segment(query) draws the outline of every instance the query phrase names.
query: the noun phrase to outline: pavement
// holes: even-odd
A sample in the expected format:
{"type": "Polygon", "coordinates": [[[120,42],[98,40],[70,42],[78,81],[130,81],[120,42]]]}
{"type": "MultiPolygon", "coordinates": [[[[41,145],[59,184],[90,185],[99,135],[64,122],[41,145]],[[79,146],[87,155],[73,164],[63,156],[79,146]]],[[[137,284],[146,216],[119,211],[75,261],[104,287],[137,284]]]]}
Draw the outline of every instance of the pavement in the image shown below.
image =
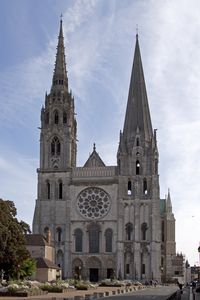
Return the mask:
{"type": "MultiPolygon", "coordinates": [[[[113,299],[119,300],[124,299],[126,300],[131,299],[156,299],[160,300],[163,299],[167,299],[170,295],[174,293],[178,290],[177,286],[173,285],[171,286],[161,286],[153,287],[151,286],[146,288],[142,290],[133,291],[123,294],[118,295],[111,297],[112,296],[103,297],[100,299],[108,299],[106,300],[113,299]]],[[[65,293],[59,294],[61,293],[49,293],[45,295],[38,296],[24,297],[0,297],[0,300],[23,300],[28,299],[33,300],[62,300],[66,298],[67,299],[68,298],[74,300],[75,295],[76,296],[81,296],[85,297],[86,293],[88,296],[88,294],[93,295],[93,293],[102,293],[109,292],[109,296],[110,294],[111,296],[114,291],[117,293],[120,288],[120,290],[123,288],[115,287],[99,287],[95,289],[90,289],[85,291],[69,290],[65,293]]],[[[189,298],[184,298],[186,299],[180,299],[183,300],[189,300],[189,298]]]]}

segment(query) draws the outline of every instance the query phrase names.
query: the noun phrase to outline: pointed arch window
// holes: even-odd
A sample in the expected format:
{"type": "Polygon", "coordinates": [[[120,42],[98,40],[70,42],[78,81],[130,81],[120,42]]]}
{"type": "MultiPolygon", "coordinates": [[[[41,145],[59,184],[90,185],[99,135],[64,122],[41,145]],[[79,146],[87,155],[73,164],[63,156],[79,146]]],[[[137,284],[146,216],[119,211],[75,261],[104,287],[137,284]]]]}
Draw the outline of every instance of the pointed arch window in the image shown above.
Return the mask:
{"type": "Polygon", "coordinates": [[[76,229],[74,233],[75,237],[75,252],[82,252],[82,246],[83,234],[82,230],[78,228],[79,229],[76,229]]]}
{"type": "Polygon", "coordinates": [[[56,230],[57,236],[57,241],[60,242],[61,242],[62,238],[62,230],[59,226],[56,230]]]}
{"type": "Polygon", "coordinates": [[[146,240],[146,234],[148,227],[146,222],[144,222],[144,224],[143,222],[141,226],[142,240],[146,240]]]}
{"type": "Polygon", "coordinates": [[[46,181],[46,193],[47,199],[50,199],[50,195],[51,191],[50,182],[48,181],[46,181]]]}
{"type": "Polygon", "coordinates": [[[112,229],[108,228],[107,230],[106,228],[105,235],[105,251],[108,252],[112,252],[112,245],[113,233],[112,229]]]}
{"type": "Polygon", "coordinates": [[[59,124],[59,115],[57,109],[54,113],[54,122],[55,124],[59,124]]]}
{"type": "Polygon", "coordinates": [[[89,253],[99,253],[99,239],[100,229],[98,225],[96,224],[92,224],[91,226],[90,224],[89,231],[89,253]]]}
{"type": "Polygon", "coordinates": [[[59,156],[60,154],[61,149],[60,142],[58,138],[59,137],[54,137],[51,144],[51,155],[53,156],[57,156],[55,155],[59,156]]]}
{"type": "Polygon", "coordinates": [[[58,198],[61,199],[63,198],[63,185],[62,181],[59,181],[58,188],[58,198]]]}
{"type": "Polygon", "coordinates": [[[126,233],[126,240],[132,240],[133,230],[133,224],[129,222],[130,223],[127,223],[125,227],[126,233]]]}
{"type": "Polygon", "coordinates": [[[66,124],[67,122],[67,115],[65,111],[63,114],[63,123],[66,124]]]}
{"type": "Polygon", "coordinates": [[[138,137],[137,136],[136,142],[136,146],[139,146],[140,145],[140,141],[138,137]]]}
{"type": "Polygon", "coordinates": [[[128,187],[127,194],[130,195],[132,194],[132,185],[131,180],[128,180],[128,187]]]}
{"type": "Polygon", "coordinates": [[[146,178],[144,178],[143,183],[143,194],[146,195],[147,195],[148,192],[147,187],[147,182],[146,178]]]}
{"type": "Polygon", "coordinates": [[[140,175],[140,163],[138,159],[136,162],[136,175],[140,175]]]}

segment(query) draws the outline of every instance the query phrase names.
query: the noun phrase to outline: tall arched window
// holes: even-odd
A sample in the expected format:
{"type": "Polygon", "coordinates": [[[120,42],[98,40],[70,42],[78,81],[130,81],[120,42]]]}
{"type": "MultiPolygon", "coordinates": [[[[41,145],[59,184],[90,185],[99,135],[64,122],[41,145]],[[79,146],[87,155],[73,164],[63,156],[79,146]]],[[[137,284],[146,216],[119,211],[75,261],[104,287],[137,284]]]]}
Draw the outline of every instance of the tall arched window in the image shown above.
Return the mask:
{"type": "Polygon", "coordinates": [[[61,242],[62,238],[62,230],[59,226],[56,230],[57,236],[57,241],[60,242],[61,242]]]}
{"type": "Polygon", "coordinates": [[[148,191],[147,188],[147,182],[146,178],[144,178],[143,183],[143,194],[147,195],[148,191]]]}
{"type": "Polygon", "coordinates": [[[65,111],[63,114],[63,122],[64,124],[67,123],[67,115],[65,111]]]}
{"type": "Polygon", "coordinates": [[[137,136],[136,142],[136,146],[139,146],[140,142],[139,144],[139,138],[137,136]]]}
{"type": "Polygon", "coordinates": [[[112,245],[113,233],[112,229],[106,229],[105,234],[105,251],[108,252],[112,252],[112,245]]]}
{"type": "Polygon", "coordinates": [[[50,199],[51,188],[50,187],[50,182],[48,181],[46,181],[46,193],[47,199],[50,199]]]}
{"type": "Polygon", "coordinates": [[[60,180],[59,183],[58,190],[59,188],[58,193],[58,198],[61,199],[63,198],[63,184],[60,180]]]}
{"type": "Polygon", "coordinates": [[[89,231],[89,253],[99,253],[99,235],[100,229],[98,225],[96,224],[92,224],[91,226],[90,224],[89,231]]]}
{"type": "Polygon", "coordinates": [[[133,229],[133,224],[129,222],[130,223],[127,223],[125,227],[126,233],[126,240],[131,240],[132,239],[133,229]]]}
{"type": "Polygon", "coordinates": [[[54,123],[57,124],[59,123],[59,115],[57,109],[54,113],[54,123]]]}
{"type": "Polygon", "coordinates": [[[83,233],[81,229],[76,229],[74,233],[75,237],[75,251],[78,252],[82,252],[82,245],[83,233]]]}
{"type": "Polygon", "coordinates": [[[60,142],[58,138],[59,137],[54,137],[51,143],[51,155],[54,156],[59,156],[61,151],[61,147],[60,142]]]}
{"type": "Polygon", "coordinates": [[[136,175],[140,175],[140,163],[138,159],[136,162],[136,175]]]}
{"type": "Polygon", "coordinates": [[[142,222],[141,228],[142,236],[142,240],[146,240],[146,232],[148,228],[147,224],[145,221],[143,224],[142,222]]]}
{"type": "Polygon", "coordinates": [[[128,180],[128,187],[127,194],[130,195],[132,194],[132,184],[130,180],[128,180]]]}

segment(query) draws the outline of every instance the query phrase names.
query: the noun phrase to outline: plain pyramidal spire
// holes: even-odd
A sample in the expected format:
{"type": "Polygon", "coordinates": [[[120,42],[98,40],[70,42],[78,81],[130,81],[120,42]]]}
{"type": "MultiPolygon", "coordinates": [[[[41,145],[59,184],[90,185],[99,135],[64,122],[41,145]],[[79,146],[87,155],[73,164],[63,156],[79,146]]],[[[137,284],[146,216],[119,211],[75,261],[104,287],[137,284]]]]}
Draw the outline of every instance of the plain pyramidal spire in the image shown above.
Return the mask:
{"type": "Polygon", "coordinates": [[[151,141],[153,133],[150,114],[147,95],[144,76],[142,63],[140,51],[138,34],[137,32],[136,37],[135,51],[132,68],[127,105],[125,119],[123,132],[124,140],[129,144],[133,144],[138,131],[142,138],[143,137],[145,141],[151,141]]]}
{"type": "Polygon", "coordinates": [[[61,88],[63,87],[68,89],[68,82],[66,66],[65,57],[64,37],[63,34],[63,25],[62,16],[61,14],[60,25],[58,40],[58,43],[56,57],[55,66],[53,76],[52,84],[52,88],[61,88]]]}

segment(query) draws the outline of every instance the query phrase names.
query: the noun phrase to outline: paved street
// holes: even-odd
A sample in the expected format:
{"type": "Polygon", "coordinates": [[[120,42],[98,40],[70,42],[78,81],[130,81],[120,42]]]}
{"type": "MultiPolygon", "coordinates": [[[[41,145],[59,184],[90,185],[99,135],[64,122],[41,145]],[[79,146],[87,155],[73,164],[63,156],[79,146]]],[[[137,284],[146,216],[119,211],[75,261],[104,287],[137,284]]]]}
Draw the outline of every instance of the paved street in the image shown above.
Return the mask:
{"type": "MultiPolygon", "coordinates": [[[[148,288],[144,290],[135,291],[127,294],[116,296],[111,296],[103,298],[100,299],[109,300],[123,300],[121,299],[128,300],[140,300],[138,299],[147,300],[151,299],[160,300],[169,299],[167,298],[178,290],[178,287],[176,286],[160,286],[153,288],[148,288]]],[[[181,300],[189,300],[189,294],[188,289],[184,289],[181,300]]]]}

